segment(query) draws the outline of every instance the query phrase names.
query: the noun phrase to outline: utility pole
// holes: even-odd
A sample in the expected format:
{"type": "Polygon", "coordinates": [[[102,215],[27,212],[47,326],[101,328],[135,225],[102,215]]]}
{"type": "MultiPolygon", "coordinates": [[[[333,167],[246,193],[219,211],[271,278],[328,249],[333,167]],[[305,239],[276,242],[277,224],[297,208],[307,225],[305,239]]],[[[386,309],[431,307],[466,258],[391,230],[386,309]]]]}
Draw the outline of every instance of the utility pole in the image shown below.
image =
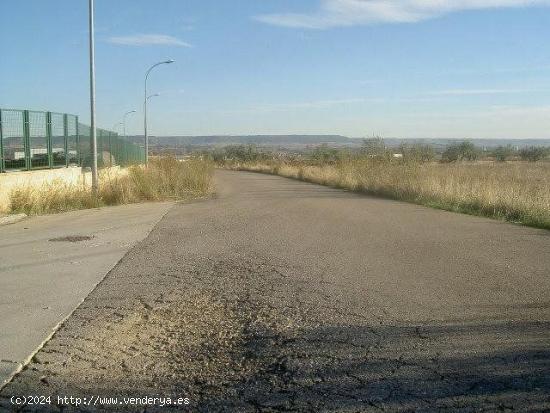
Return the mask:
{"type": "Polygon", "coordinates": [[[95,195],[98,191],[98,169],[97,146],[96,124],[95,101],[95,52],[94,29],[94,0],[89,0],[89,42],[90,76],[90,112],[91,116],[90,123],[90,135],[91,141],[92,163],[91,167],[92,173],[92,190],[95,195]]]}

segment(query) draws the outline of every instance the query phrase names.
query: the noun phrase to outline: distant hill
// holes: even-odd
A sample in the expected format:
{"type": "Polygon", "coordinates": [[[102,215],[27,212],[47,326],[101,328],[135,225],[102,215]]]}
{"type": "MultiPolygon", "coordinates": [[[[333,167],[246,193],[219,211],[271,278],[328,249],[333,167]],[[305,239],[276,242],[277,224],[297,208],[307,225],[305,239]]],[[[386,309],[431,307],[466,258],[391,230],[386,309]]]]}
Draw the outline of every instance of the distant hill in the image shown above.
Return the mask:
{"type": "MultiPolygon", "coordinates": [[[[150,142],[152,145],[167,146],[183,146],[187,145],[198,146],[249,144],[254,144],[262,146],[297,145],[337,144],[342,145],[349,145],[360,144],[362,140],[354,139],[339,135],[257,135],[235,136],[221,136],[160,136],[150,137],[150,142]]],[[[129,139],[136,143],[143,143],[143,136],[130,136],[129,139]]]]}
{"type": "MultiPolygon", "coordinates": [[[[320,145],[356,147],[362,145],[363,139],[359,138],[351,138],[339,135],[236,135],[231,136],[215,135],[211,136],[150,136],[150,147],[169,148],[175,148],[238,145],[252,144],[264,147],[281,148],[292,148],[296,149],[320,145]]],[[[522,148],[528,146],[550,146],[550,139],[444,139],[434,138],[416,139],[384,138],[386,145],[390,147],[397,147],[402,143],[410,144],[415,143],[430,145],[438,149],[443,149],[452,144],[466,140],[472,141],[477,147],[489,149],[499,146],[510,145],[515,148],[522,148]]],[[[143,144],[143,136],[129,136],[128,139],[137,144],[143,144]]]]}
{"type": "Polygon", "coordinates": [[[530,146],[546,146],[550,147],[550,139],[442,139],[436,138],[410,139],[388,138],[384,140],[387,146],[396,147],[403,143],[411,144],[414,143],[418,143],[432,146],[436,148],[445,148],[450,145],[459,142],[470,141],[476,145],[477,147],[489,149],[499,146],[505,146],[510,145],[515,148],[522,148],[530,146]]]}

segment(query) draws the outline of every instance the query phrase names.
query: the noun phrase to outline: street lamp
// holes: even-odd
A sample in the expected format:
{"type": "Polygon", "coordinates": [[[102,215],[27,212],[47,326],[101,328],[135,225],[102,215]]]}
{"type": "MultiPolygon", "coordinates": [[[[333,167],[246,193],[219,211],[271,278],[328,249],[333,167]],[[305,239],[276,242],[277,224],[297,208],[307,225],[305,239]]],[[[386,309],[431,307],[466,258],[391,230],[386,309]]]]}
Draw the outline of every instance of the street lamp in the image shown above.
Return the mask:
{"type": "Polygon", "coordinates": [[[95,102],[95,52],[94,29],[94,0],[89,0],[89,48],[90,96],[90,126],[92,161],[91,169],[92,171],[92,190],[94,194],[97,194],[98,188],[98,175],[97,142],[96,125],[95,102]]]}
{"type": "Polygon", "coordinates": [[[123,123],[122,121],[123,127],[123,134],[125,140],[126,138],[126,117],[131,114],[136,113],[136,110],[131,110],[133,111],[126,112],[123,117],[123,123]]]}
{"type": "Polygon", "coordinates": [[[163,64],[170,64],[175,62],[171,59],[165,61],[159,62],[150,67],[147,71],[145,76],[144,101],[144,129],[145,151],[145,159],[146,165],[148,162],[148,158],[149,146],[147,130],[147,102],[149,98],[147,94],[147,83],[148,77],[151,71],[156,67],[163,64]]]}
{"type": "MultiPolygon", "coordinates": [[[[160,94],[159,93],[156,93],[149,95],[146,99],[147,102],[152,98],[160,96],[160,94]]],[[[148,154],[148,151],[147,152],[148,154]]]]}

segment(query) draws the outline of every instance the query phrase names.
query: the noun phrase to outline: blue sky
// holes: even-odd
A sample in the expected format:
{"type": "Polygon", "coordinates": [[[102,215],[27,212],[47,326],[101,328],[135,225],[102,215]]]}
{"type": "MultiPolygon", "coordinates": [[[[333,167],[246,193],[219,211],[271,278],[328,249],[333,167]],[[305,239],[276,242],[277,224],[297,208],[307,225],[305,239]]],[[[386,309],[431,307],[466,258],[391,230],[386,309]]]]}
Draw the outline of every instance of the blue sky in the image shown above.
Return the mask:
{"type": "MultiPolygon", "coordinates": [[[[139,111],[128,118],[128,133],[142,133],[143,76],[146,69],[157,61],[172,58],[177,63],[159,67],[150,75],[150,93],[161,93],[150,101],[150,133],[162,135],[329,133],[360,137],[374,134],[389,137],[502,138],[550,138],[550,0],[140,0],[96,0],[96,45],[98,126],[112,128],[127,110],[139,111]]],[[[83,122],[88,122],[87,0],[27,0],[3,2],[0,18],[0,107],[58,111],[79,114],[83,122]]]]}

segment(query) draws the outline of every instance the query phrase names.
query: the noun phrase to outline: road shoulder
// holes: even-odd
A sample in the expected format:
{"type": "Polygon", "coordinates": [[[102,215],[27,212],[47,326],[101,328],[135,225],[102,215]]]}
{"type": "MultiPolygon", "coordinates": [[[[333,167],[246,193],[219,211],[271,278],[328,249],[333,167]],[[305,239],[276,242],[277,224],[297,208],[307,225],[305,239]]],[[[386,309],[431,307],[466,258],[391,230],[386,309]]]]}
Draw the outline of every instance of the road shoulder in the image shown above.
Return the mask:
{"type": "Polygon", "coordinates": [[[130,249],[147,236],[154,226],[175,203],[170,202],[136,204],[77,211],[53,215],[34,217],[0,228],[0,274],[3,286],[0,292],[0,329],[3,333],[0,339],[0,387],[8,382],[29,360],[32,356],[52,335],[59,326],[130,249]]]}

